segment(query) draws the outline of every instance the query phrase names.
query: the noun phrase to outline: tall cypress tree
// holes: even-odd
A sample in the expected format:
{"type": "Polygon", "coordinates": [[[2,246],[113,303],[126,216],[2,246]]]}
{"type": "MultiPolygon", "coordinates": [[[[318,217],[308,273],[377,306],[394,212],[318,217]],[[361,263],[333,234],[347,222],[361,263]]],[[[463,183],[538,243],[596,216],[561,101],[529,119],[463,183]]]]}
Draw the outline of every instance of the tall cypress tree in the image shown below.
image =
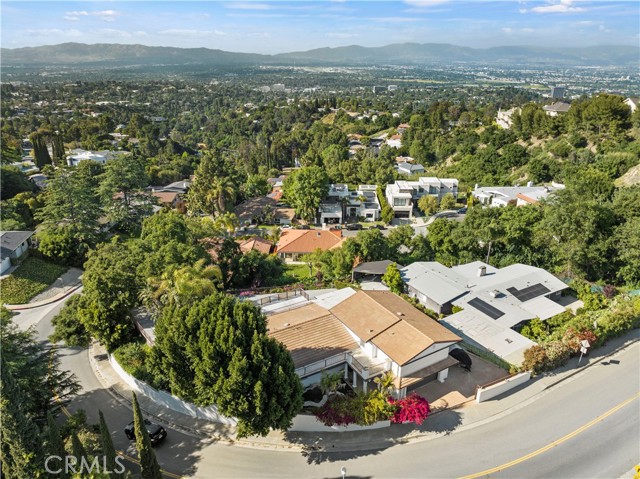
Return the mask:
{"type": "Polygon", "coordinates": [[[40,432],[36,424],[24,412],[25,395],[17,383],[13,374],[6,366],[6,360],[3,356],[0,371],[0,417],[2,417],[2,427],[0,431],[0,456],[4,477],[8,479],[36,478],[43,477],[43,453],[39,436],[40,432]]]}
{"type": "Polygon", "coordinates": [[[105,421],[102,411],[99,411],[99,423],[101,439],[102,451],[104,455],[106,465],[112,479],[118,479],[124,476],[120,473],[114,471],[120,467],[115,463],[116,453],[112,438],[105,421]]]}
{"type": "MultiPolygon", "coordinates": [[[[66,453],[63,440],[58,426],[52,414],[48,412],[47,417],[47,444],[46,449],[47,456],[56,456],[62,458],[61,461],[64,461],[66,453]]],[[[63,466],[61,472],[57,475],[60,479],[64,479],[68,477],[66,469],[63,466]]]]}
{"type": "Polygon", "coordinates": [[[72,454],[77,460],[77,464],[80,464],[83,458],[88,461],[89,459],[86,452],[84,446],[78,437],[76,432],[73,432],[72,437],[72,454]]]}
{"type": "Polygon", "coordinates": [[[141,469],[141,475],[142,479],[162,479],[162,474],[154,452],[151,446],[151,442],[145,425],[136,394],[133,394],[134,428],[141,469]]]}

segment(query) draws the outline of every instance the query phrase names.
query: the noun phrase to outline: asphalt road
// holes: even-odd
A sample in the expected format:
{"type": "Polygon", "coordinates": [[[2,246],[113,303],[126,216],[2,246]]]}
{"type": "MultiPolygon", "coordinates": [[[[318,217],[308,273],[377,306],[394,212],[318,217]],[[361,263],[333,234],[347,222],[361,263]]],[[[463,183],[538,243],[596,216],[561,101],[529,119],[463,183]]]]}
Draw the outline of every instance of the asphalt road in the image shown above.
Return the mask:
{"type": "Polygon", "coordinates": [[[195,478],[223,477],[246,478],[262,477],[285,478],[339,478],[341,466],[347,467],[347,478],[438,478],[467,476],[515,461],[551,444],[551,448],[502,471],[495,471],[476,477],[533,478],[618,478],[640,461],[640,399],[636,398],[591,427],[555,445],[556,441],[584,426],[619,404],[636,395],[640,389],[639,360],[640,347],[637,343],[616,357],[619,364],[598,365],[554,388],[531,404],[482,426],[456,432],[454,424],[449,435],[423,442],[392,446],[386,450],[366,453],[326,454],[275,453],[266,451],[214,446],[204,448],[195,478]]]}
{"type": "MultiPolygon", "coordinates": [[[[102,411],[112,436],[116,450],[133,459],[137,457],[136,445],[127,439],[124,433],[124,427],[134,419],[131,410],[117,400],[99,381],[90,365],[87,349],[59,347],[57,351],[61,361],[61,368],[74,372],[82,387],[80,394],[68,405],[68,411],[72,413],[80,409],[84,409],[89,423],[97,423],[99,419],[98,410],[102,411]]],[[[155,450],[157,458],[163,469],[169,472],[168,477],[178,477],[193,469],[195,462],[192,454],[204,446],[201,440],[174,430],[169,430],[167,437],[155,450]]],[[[54,331],[50,320],[62,309],[65,299],[58,303],[20,312],[13,320],[23,329],[33,325],[40,340],[49,343],[48,336],[54,331]]],[[[127,460],[127,466],[135,471],[137,467],[133,462],[127,460]]]]}
{"type": "MultiPolygon", "coordinates": [[[[385,450],[353,453],[278,452],[217,444],[206,444],[196,438],[170,430],[167,440],[155,450],[161,466],[174,478],[178,474],[200,478],[340,478],[340,467],[347,467],[347,477],[351,479],[378,478],[510,477],[527,478],[618,478],[640,461],[640,399],[636,396],[640,390],[640,345],[636,343],[616,356],[617,363],[597,364],[550,390],[533,403],[479,427],[458,431],[454,412],[449,426],[443,430],[444,435],[434,440],[391,446],[385,450]]],[[[62,367],[76,373],[83,389],[69,407],[70,412],[83,407],[90,422],[97,422],[98,409],[102,409],[113,436],[116,447],[132,457],[136,453],[124,435],[123,428],[132,418],[131,411],[112,397],[97,380],[89,363],[86,350],[60,349],[62,367]]],[[[50,321],[62,303],[20,313],[15,322],[25,326],[34,324],[42,341],[52,332],[50,321]]]]}

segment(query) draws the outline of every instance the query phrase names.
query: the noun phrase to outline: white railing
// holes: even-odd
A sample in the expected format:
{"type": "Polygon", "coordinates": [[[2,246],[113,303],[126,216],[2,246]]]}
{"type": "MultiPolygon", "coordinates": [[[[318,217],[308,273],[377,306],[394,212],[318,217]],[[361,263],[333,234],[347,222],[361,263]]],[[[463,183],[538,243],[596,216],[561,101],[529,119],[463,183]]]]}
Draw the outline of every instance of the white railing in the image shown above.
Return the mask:
{"type": "Polygon", "coordinates": [[[302,378],[320,371],[347,361],[347,353],[341,353],[331,357],[324,360],[319,361],[306,366],[298,368],[295,371],[298,376],[302,378]]]}

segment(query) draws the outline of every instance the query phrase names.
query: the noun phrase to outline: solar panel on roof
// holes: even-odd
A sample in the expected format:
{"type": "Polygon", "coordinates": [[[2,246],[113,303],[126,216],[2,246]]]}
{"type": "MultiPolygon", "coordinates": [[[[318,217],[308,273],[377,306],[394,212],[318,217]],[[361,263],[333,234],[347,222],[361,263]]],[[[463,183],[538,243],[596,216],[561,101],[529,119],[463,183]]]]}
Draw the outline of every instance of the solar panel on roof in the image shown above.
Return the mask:
{"type": "Polygon", "coordinates": [[[498,319],[505,314],[501,311],[482,300],[478,298],[474,298],[467,303],[475,308],[493,319],[498,319]]]}
{"type": "Polygon", "coordinates": [[[551,291],[547,287],[540,283],[538,283],[523,289],[519,290],[514,287],[508,288],[506,290],[510,293],[520,301],[525,302],[529,300],[547,293],[551,291]]]}

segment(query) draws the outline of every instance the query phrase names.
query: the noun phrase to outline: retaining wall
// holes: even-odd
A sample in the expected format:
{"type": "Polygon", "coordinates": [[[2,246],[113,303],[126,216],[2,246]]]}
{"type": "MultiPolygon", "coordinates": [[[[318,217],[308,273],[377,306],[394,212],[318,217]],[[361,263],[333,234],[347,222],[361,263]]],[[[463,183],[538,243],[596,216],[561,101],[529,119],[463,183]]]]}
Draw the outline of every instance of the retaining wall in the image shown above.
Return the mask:
{"type": "Polygon", "coordinates": [[[519,373],[504,380],[486,387],[478,388],[476,395],[476,402],[479,403],[488,400],[506,392],[528,381],[532,374],[528,371],[527,372],[519,373]]]}
{"type": "Polygon", "coordinates": [[[346,426],[326,426],[316,419],[315,416],[298,414],[294,419],[292,426],[289,430],[292,431],[317,432],[342,432],[363,431],[389,427],[391,423],[390,420],[381,421],[369,426],[361,426],[353,424],[346,426]]]}
{"type": "Polygon", "coordinates": [[[109,360],[112,367],[122,380],[134,390],[147,396],[157,403],[182,414],[201,419],[209,420],[209,421],[222,424],[235,426],[237,423],[236,419],[227,417],[220,414],[215,406],[204,407],[200,407],[182,400],[165,391],[159,391],[153,388],[144,382],[137,379],[127,373],[119,364],[113,355],[109,355],[109,360]]]}

